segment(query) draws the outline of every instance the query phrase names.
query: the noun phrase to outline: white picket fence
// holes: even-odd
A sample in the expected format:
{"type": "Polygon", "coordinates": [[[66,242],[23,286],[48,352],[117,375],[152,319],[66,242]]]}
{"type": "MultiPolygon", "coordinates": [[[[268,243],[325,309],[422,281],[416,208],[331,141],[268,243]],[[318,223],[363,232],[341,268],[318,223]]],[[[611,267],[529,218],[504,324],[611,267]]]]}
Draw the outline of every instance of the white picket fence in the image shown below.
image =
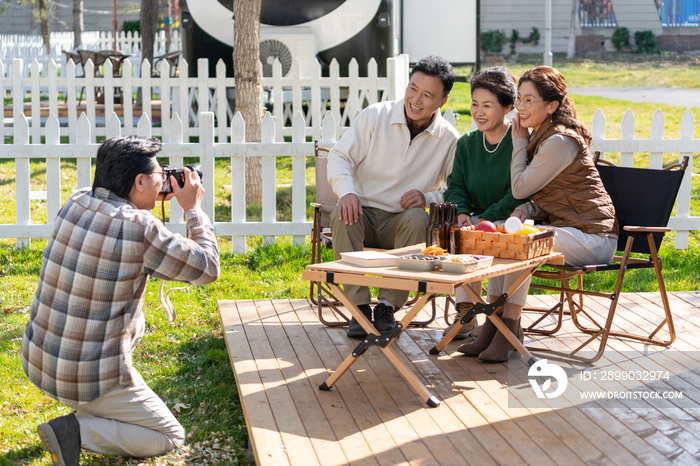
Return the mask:
{"type": "MultiPolygon", "coordinates": [[[[55,31],[50,33],[51,54],[46,54],[41,35],[0,34],[0,61],[10,63],[15,59],[21,59],[26,63],[32,63],[35,59],[46,68],[52,59],[56,65],[61,76],[67,62],[64,51],[74,51],[74,35],[72,31],[55,31]]],[[[141,38],[139,33],[119,31],[117,35],[117,49],[131,55],[131,60],[134,65],[141,65],[141,38]]],[[[114,46],[113,32],[100,31],[87,31],[82,34],[82,49],[89,50],[112,50],[114,46]]],[[[157,31],[154,43],[154,57],[166,53],[166,40],[165,31],[157,31]]],[[[173,30],[171,36],[171,45],[168,51],[182,50],[181,38],[178,30],[173,30]]]]}
{"type": "MultiPolygon", "coordinates": [[[[138,76],[128,59],[122,64],[121,77],[113,77],[111,61],[105,61],[102,76],[96,77],[91,62],[87,63],[84,78],[78,74],[71,61],[60,75],[53,60],[45,68],[36,60],[26,67],[30,73],[23,73],[26,64],[20,59],[14,59],[11,66],[12,72],[8,74],[0,60],[0,96],[10,92],[13,105],[12,117],[6,119],[0,135],[15,136],[14,123],[23,112],[23,106],[28,105],[31,109],[31,115],[39,115],[42,103],[37,97],[45,93],[48,98],[48,112],[59,116],[59,105],[66,108],[67,115],[59,129],[61,136],[68,136],[71,143],[75,143],[78,117],[78,94],[84,86],[85,96],[95,95],[95,88],[102,88],[105,96],[112,96],[116,88],[121,89],[125,99],[123,110],[124,134],[135,134],[134,120],[144,114],[152,118],[155,101],[144,97],[141,108],[136,109],[130,96],[140,87],[144,96],[170,96],[157,101],[162,126],[152,127],[152,134],[168,142],[170,117],[175,113],[183,116],[185,141],[198,134],[199,112],[214,111],[217,138],[222,142],[229,136],[228,127],[233,116],[227,96],[230,90],[235,89],[235,79],[227,77],[223,60],[217,63],[215,77],[209,77],[208,59],[199,59],[197,63],[197,76],[189,78],[189,64],[183,59],[179,65],[179,76],[170,78],[168,64],[163,60],[160,78],[138,76]],[[61,88],[67,89],[67,102],[63,102],[58,93],[61,88]],[[31,104],[23,103],[26,95],[31,95],[31,104]]],[[[349,63],[349,77],[341,77],[336,59],[331,62],[329,76],[323,78],[320,63],[316,62],[312,77],[301,78],[299,63],[296,59],[288,76],[282,76],[282,67],[277,59],[273,65],[273,76],[261,79],[263,97],[274,117],[276,128],[276,141],[281,142],[292,134],[291,119],[296,113],[302,111],[311,136],[315,139],[320,139],[322,115],[328,110],[334,115],[338,135],[343,134],[356,114],[367,105],[380,101],[397,99],[402,96],[408,81],[408,55],[387,59],[387,77],[379,77],[377,63],[373,58],[368,63],[368,77],[360,77],[358,64],[354,59],[349,63]]],[[[105,118],[96,119],[96,104],[94,99],[85,98],[85,110],[92,127],[91,142],[107,134],[105,118]]],[[[30,133],[33,143],[46,135],[46,118],[30,118],[30,133]]],[[[105,98],[104,115],[111,115],[115,108],[114,99],[105,98]]]]}
{"type": "MultiPolygon", "coordinates": [[[[198,143],[185,142],[185,127],[178,114],[174,114],[168,125],[168,141],[162,144],[162,154],[171,166],[182,167],[184,157],[198,157],[201,164],[205,194],[201,207],[210,219],[214,219],[215,205],[214,158],[225,158],[231,164],[231,222],[214,222],[216,236],[232,236],[232,247],[234,252],[244,252],[246,247],[245,236],[262,236],[264,243],[274,243],[277,236],[292,236],[294,244],[301,244],[311,232],[312,223],[306,218],[306,158],[314,155],[314,142],[306,142],[308,130],[303,114],[298,111],[293,120],[291,142],[276,142],[276,123],[269,112],[262,118],[262,143],[245,143],[245,123],[237,111],[229,131],[231,142],[215,142],[214,113],[202,111],[199,115],[198,143]],[[245,157],[262,157],[262,220],[258,222],[246,222],[245,157]],[[280,222],[276,220],[276,161],[278,157],[292,157],[292,222],[280,222]]],[[[30,245],[31,238],[50,237],[54,220],[61,206],[61,158],[77,158],[77,189],[91,186],[91,163],[99,145],[92,142],[92,126],[86,115],[82,113],[77,125],[75,144],[59,144],[59,121],[53,114],[47,119],[45,144],[29,144],[31,129],[26,118],[22,115],[16,120],[14,145],[0,145],[0,159],[15,159],[15,175],[16,223],[0,225],[0,238],[16,238],[19,247],[30,245]],[[30,159],[46,159],[46,192],[31,191],[30,159]],[[37,199],[46,201],[48,223],[44,224],[32,224],[30,202],[37,199]]],[[[327,111],[323,119],[320,145],[331,148],[337,140],[336,125],[332,112],[327,111]]],[[[174,198],[170,207],[170,220],[166,225],[171,231],[186,235],[182,209],[174,198]]],[[[111,115],[106,128],[106,137],[118,137],[124,132],[116,113],[111,115]]],[[[152,125],[145,113],[139,120],[135,134],[146,137],[152,137],[152,125]]],[[[454,116],[449,109],[444,117],[454,125],[454,116]]]]}
{"type": "MultiPolygon", "coordinates": [[[[687,249],[689,242],[689,230],[700,230],[700,217],[690,217],[691,191],[691,183],[693,176],[693,153],[700,153],[700,140],[694,138],[695,119],[690,109],[686,109],[681,120],[681,131],[679,139],[664,139],[665,127],[665,120],[661,111],[657,109],[651,121],[651,137],[647,139],[635,139],[635,118],[632,110],[628,109],[621,120],[621,135],[619,139],[606,139],[606,120],[602,110],[598,109],[594,115],[591,127],[593,140],[592,151],[601,151],[603,157],[605,152],[620,153],[620,166],[633,167],[635,154],[644,153],[649,153],[648,168],[662,169],[664,153],[679,153],[679,162],[685,156],[689,156],[689,163],[677,198],[676,209],[676,216],[670,219],[668,226],[675,230],[675,248],[680,249],[687,249]]],[[[649,186],[650,190],[654,190],[654,186],[649,186]]]]}

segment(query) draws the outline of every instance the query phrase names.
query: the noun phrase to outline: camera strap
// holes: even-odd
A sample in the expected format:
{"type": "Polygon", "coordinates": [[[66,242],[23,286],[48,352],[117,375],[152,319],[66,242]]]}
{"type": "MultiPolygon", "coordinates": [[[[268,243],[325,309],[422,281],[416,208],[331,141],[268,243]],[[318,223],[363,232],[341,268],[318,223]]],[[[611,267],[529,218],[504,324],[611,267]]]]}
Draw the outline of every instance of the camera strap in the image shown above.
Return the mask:
{"type": "MultiPolygon", "coordinates": [[[[169,289],[168,291],[164,293],[164,284],[166,280],[161,279],[158,295],[159,296],[159,300],[165,311],[168,320],[171,324],[176,320],[177,314],[169,296],[172,291],[180,291],[188,289],[190,285],[182,287],[177,287],[169,289]]],[[[165,221],[165,202],[164,198],[161,202],[161,212],[162,216],[161,219],[164,225],[165,221]]],[[[187,233],[186,237],[188,237],[187,233]]]]}

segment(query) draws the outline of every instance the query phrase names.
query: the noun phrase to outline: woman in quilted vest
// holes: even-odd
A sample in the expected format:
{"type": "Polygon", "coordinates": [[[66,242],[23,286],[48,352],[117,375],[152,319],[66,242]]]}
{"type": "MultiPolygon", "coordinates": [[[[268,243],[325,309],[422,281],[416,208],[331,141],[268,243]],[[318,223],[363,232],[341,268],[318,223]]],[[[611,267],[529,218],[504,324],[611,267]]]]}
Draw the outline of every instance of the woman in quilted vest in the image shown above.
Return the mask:
{"type": "MultiPolygon", "coordinates": [[[[554,251],[563,253],[567,264],[573,266],[608,263],[616,252],[618,227],[612,202],[601,181],[589,150],[591,139],[589,131],[577,119],[573,101],[568,97],[565,79],[555,68],[541,66],[532,69],[523,74],[518,83],[518,94],[515,102],[518,113],[512,123],[513,153],[510,172],[512,193],[515,198],[530,198],[531,202],[523,203],[512,214],[523,221],[530,218],[555,228],[554,251]]],[[[488,319],[478,339],[469,345],[462,345],[459,350],[467,355],[478,356],[482,361],[497,362],[507,361],[509,352],[513,347],[488,319]]],[[[522,340],[523,334],[520,324],[522,306],[507,302],[502,317],[503,322],[522,340]]],[[[530,287],[527,281],[522,287],[530,287]]]]}

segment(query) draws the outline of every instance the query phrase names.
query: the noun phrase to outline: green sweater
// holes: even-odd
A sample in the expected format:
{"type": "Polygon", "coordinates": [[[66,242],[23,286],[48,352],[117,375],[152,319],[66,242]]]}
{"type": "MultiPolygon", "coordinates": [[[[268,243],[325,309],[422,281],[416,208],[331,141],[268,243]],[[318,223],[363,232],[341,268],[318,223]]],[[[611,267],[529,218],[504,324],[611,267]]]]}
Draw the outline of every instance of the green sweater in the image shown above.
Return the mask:
{"type": "MultiPolygon", "coordinates": [[[[498,148],[494,153],[489,153],[484,150],[483,133],[477,129],[465,134],[458,139],[452,173],[448,176],[447,183],[448,188],[444,194],[445,201],[458,205],[458,214],[476,215],[486,220],[493,221],[507,219],[514,209],[526,201],[515,199],[511,193],[510,169],[513,147],[510,127],[498,148]]],[[[493,150],[496,146],[486,143],[489,150],[493,150]]]]}

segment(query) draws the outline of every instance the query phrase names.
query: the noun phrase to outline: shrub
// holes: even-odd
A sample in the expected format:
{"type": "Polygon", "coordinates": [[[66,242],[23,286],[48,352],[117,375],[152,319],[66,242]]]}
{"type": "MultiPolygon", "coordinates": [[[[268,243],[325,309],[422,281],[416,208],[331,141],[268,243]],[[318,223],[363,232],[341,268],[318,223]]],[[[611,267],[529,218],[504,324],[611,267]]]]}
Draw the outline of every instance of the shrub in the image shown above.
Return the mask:
{"type": "Polygon", "coordinates": [[[140,34],[140,21],[138,20],[125,20],[123,23],[123,30],[125,33],[130,32],[136,32],[140,34]]]}
{"type": "Polygon", "coordinates": [[[627,27],[616,27],[613,33],[612,38],[612,44],[617,51],[620,51],[624,46],[631,50],[630,41],[630,33],[627,27]]]}
{"type": "Polygon", "coordinates": [[[636,31],[634,37],[637,48],[637,53],[656,54],[660,53],[658,42],[656,37],[651,30],[646,30],[642,31],[636,31]]]}
{"type": "Polygon", "coordinates": [[[492,30],[481,33],[481,46],[482,50],[489,52],[500,53],[502,49],[502,46],[505,40],[505,35],[502,31],[496,30],[492,30]]]}
{"type": "Polygon", "coordinates": [[[510,46],[511,54],[515,54],[516,48],[517,43],[520,38],[519,37],[519,32],[513,28],[512,33],[510,39],[510,46]]]}
{"type": "Polygon", "coordinates": [[[516,50],[516,46],[519,41],[524,44],[533,43],[538,46],[540,35],[539,30],[535,27],[533,27],[532,30],[527,38],[521,38],[517,30],[513,29],[510,39],[510,44],[511,54],[515,54],[516,50]]]}

